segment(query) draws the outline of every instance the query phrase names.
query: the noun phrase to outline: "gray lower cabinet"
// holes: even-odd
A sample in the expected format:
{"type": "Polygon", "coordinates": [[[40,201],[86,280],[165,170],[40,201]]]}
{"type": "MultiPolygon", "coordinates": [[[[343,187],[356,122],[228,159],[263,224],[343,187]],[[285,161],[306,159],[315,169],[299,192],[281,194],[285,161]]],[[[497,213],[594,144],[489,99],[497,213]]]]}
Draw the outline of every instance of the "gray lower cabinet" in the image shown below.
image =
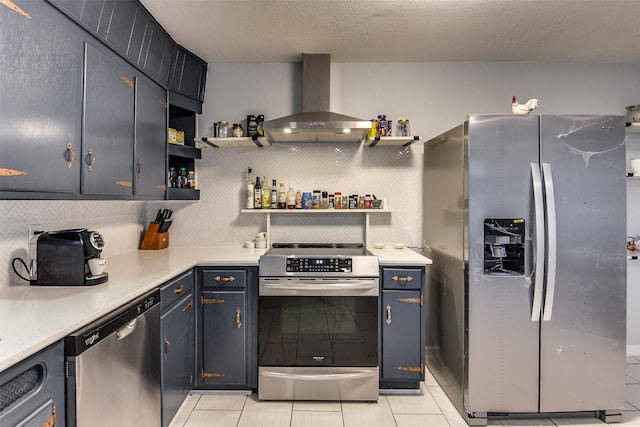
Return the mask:
{"type": "Polygon", "coordinates": [[[380,389],[394,389],[419,388],[420,381],[424,380],[424,364],[425,348],[424,321],[425,317],[423,296],[424,292],[424,268],[382,268],[381,326],[381,354],[380,389]]]}
{"type": "Polygon", "coordinates": [[[226,269],[198,268],[199,311],[197,325],[197,376],[196,387],[203,389],[251,389],[257,387],[257,316],[255,312],[257,307],[257,267],[249,267],[241,269],[226,269]]]}
{"type": "Polygon", "coordinates": [[[5,192],[16,192],[54,194],[70,197],[78,193],[80,176],[78,162],[81,150],[81,126],[83,59],[83,40],[79,29],[67,24],[69,20],[44,1],[14,0],[18,12],[0,4],[0,43],[3,59],[0,65],[0,124],[3,136],[0,146],[0,197],[5,198],[5,192]]]}
{"type": "Polygon", "coordinates": [[[64,362],[64,346],[62,340],[46,348],[0,373],[0,425],[5,426],[37,427],[48,426],[65,427],[65,385],[64,362]]]}
{"type": "Polygon", "coordinates": [[[192,269],[167,283],[161,287],[161,360],[162,372],[161,377],[162,427],[168,426],[189,393],[193,386],[194,354],[194,329],[195,315],[193,296],[194,275],[192,269]]]}

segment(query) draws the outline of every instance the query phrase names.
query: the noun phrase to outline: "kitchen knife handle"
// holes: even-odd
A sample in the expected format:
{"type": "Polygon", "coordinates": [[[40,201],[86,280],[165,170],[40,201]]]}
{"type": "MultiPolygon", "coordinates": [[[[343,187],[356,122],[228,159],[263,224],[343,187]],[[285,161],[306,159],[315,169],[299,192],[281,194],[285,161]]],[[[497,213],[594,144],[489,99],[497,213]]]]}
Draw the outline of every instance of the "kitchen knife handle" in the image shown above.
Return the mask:
{"type": "Polygon", "coordinates": [[[532,163],[531,168],[533,188],[535,215],[535,239],[533,243],[535,252],[534,269],[534,287],[531,320],[535,322],[540,320],[543,293],[544,273],[545,231],[544,212],[543,189],[539,163],[532,163]]]}
{"type": "Polygon", "coordinates": [[[547,233],[547,257],[546,274],[547,278],[545,299],[543,313],[543,321],[550,321],[552,316],[556,279],[557,247],[556,222],[555,193],[552,172],[550,163],[542,163],[543,175],[546,202],[547,224],[546,223],[547,233]]]}

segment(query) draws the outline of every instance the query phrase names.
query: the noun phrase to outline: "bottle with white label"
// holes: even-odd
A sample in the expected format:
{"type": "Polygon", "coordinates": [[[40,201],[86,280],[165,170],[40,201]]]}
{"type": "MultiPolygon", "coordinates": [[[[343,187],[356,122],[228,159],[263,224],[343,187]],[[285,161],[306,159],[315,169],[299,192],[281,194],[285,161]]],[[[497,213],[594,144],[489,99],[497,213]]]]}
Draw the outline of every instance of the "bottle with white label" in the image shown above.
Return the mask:
{"type": "Polygon", "coordinates": [[[288,192],[287,191],[286,205],[287,209],[295,209],[295,192],[292,186],[290,186],[288,192]]]}
{"type": "Polygon", "coordinates": [[[278,197],[277,208],[280,209],[286,209],[286,193],[284,185],[284,182],[280,182],[279,186],[278,197]]]}
{"type": "Polygon", "coordinates": [[[278,190],[276,178],[272,180],[271,193],[271,209],[277,209],[278,207],[278,190]]]}
{"type": "Polygon", "coordinates": [[[246,209],[254,209],[254,185],[252,175],[252,169],[250,166],[247,170],[246,194],[246,209]]]}

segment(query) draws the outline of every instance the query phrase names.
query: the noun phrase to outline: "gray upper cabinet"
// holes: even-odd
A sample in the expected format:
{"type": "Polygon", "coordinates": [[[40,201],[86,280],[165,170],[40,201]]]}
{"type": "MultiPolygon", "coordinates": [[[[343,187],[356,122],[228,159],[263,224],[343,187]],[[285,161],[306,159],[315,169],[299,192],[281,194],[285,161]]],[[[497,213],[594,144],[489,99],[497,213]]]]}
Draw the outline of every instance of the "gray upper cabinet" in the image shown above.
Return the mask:
{"type": "Polygon", "coordinates": [[[15,5],[31,18],[0,5],[0,44],[2,48],[2,59],[0,85],[0,124],[4,137],[0,147],[0,197],[5,198],[5,192],[24,192],[57,193],[69,196],[78,192],[79,170],[82,89],[83,47],[81,36],[77,29],[65,24],[66,19],[45,2],[25,0],[14,0],[15,5]]]}
{"type": "Polygon", "coordinates": [[[132,195],[134,121],[134,70],[124,62],[103,49],[86,44],[86,63],[82,166],[82,194],[117,195],[132,195]]]}
{"type": "Polygon", "coordinates": [[[117,52],[159,84],[167,87],[174,51],[174,43],[172,39],[139,2],[134,0],[49,0],[61,10],[103,41],[117,52]]]}
{"type": "Polygon", "coordinates": [[[145,77],[137,77],[136,83],[135,144],[134,163],[134,195],[139,196],[146,196],[154,198],[164,198],[166,187],[166,158],[165,151],[167,143],[167,112],[166,91],[162,88],[145,77]]]}
{"type": "Polygon", "coordinates": [[[207,63],[180,46],[177,45],[173,58],[169,80],[169,90],[199,101],[203,103],[204,97],[207,68],[207,63]]]}

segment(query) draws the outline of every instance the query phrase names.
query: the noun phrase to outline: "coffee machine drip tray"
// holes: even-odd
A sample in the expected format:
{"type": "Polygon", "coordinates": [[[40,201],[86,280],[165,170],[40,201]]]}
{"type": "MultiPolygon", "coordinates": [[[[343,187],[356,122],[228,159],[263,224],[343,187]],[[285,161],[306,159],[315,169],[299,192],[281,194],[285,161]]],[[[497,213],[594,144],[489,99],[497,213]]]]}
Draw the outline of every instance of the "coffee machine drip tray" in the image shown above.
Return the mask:
{"type": "Polygon", "coordinates": [[[104,283],[108,281],[108,272],[104,272],[98,275],[90,275],[85,277],[85,281],[83,285],[90,286],[96,285],[104,283]]]}

